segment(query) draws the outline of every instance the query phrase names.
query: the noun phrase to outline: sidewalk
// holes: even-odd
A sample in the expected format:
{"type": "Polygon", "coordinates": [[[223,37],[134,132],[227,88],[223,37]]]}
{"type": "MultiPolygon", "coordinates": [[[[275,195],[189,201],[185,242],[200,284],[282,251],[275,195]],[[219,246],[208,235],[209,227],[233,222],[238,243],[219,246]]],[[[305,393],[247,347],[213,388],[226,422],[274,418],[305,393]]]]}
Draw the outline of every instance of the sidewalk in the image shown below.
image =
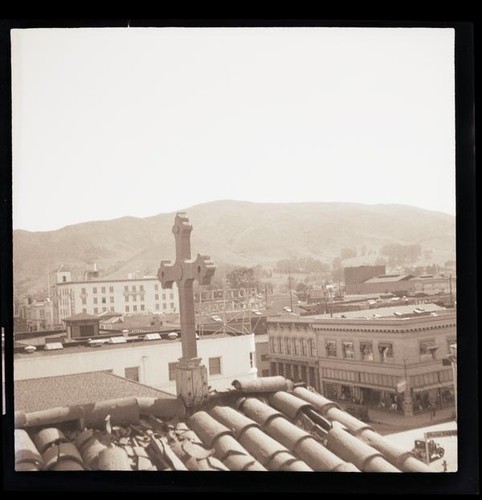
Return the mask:
{"type": "Polygon", "coordinates": [[[432,416],[430,412],[423,413],[418,415],[411,416],[407,416],[397,413],[392,413],[370,408],[368,409],[369,421],[368,423],[374,427],[380,434],[388,434],[416,428],[423,427],[454,420],[454,416],[455,410],[453,406],[448,408],[440,409],[436,411],[436,415],[432,416]]]}

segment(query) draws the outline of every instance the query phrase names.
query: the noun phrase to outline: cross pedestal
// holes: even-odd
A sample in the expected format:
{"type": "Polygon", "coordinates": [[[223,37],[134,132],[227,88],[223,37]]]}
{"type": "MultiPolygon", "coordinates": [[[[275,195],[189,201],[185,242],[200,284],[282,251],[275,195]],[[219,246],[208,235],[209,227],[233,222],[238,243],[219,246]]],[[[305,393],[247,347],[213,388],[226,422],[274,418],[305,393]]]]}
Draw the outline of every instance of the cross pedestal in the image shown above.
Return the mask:
{"type": "Polygon", "coordinates": [[[198,254],[196,259],[191,259],[190,235],[192,227],[186,214],[180,212],[176,216],[172,231],[175,237],[176,247],[176,259],[174,263],[167,261],[161,261],[158,276],[163,288],[172,288],[173,282],[177,283],[179,294],[181,331],[182,353],[176,374],[176,384],[178,397],[182,398],[186,406],[191,407],[199,405],[208,396],[208,380],[206,367],[201,364],[201,359],[197,355],[193,286],[194,279],[202,285],[209,284],[215,271],[215,266],[208,256],[198,254]]]}

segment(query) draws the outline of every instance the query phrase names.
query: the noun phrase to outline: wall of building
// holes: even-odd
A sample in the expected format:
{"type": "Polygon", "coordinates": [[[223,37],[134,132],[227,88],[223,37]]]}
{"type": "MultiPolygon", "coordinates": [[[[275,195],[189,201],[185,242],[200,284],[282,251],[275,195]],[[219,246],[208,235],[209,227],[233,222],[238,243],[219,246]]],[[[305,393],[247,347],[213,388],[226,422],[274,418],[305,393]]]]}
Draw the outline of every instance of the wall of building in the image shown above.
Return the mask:
{"type": "Polygon", "coordinates": [[[346,286],[345,290],[347,294],[368,294],[391,293],[398,294],[402,293],[406,295],[414,292],[416,288],[415,283],[410,280],[402,280],[398,281],[393,281],[369,283],[362,283],[346,286]]]}
{"type": "Polygon", "coordinates": [[[449,354],[449,346],[456,341],[456,321],[454,312],[445,312],[441,315],[416,318],[368,320],[364,319],[334,319],[309,322],[309,320],[268,322],[269,340],[269,354],[272,372],[304,381],[324,391],[328,384],[355,387],[354,393],[359,395],[361,387],[396,394],[398,384],[406,380],[408,385],[406,400],[411,404],[411,400],[417,400],[416,393],[432,391],[453,387],[453,375],[450,368],[442,366],[442,359],[449,354]],[[391,354],[384,357],[383,352],[391,354]]]}
{"type": "Polygon", "coordinates": [[[378,265],[376,266],[366,266],[348,267],[344,268],[344,275],[345,285],[357,284],[367,280],[371,278],[385,274],[385,265],[378,265]]]}
{"type": "Polygon", "coordinates": [[[256,365],[257,371],[259,377],[270,376],[269,346],[268,341],[268,334],[264,334],[255,336],[256,361],[256,365]]]}
{"type": "Polygon", "coordinates": [[[57,283],[57,289],[56,305],[57,315],[56,321],[60,322],[65,318],[79,313],[98,314],[109,311],[127,314],[174,312],[179,312],[179,303],[176,283],[172,289],[163,289],[157,278],[143,278],[137,279],[73,282],[57,283]]]}
{"type": "MultiPolygon", "coordinates": [[[[128,345],[92,348],[85,351],[68,353],[68,347],[61,352],[41,353],[29,355],[16,356],[14,362],[14,379],[19,380],[97,371],[110,370],[116,375],[124,377],[126,368],[139,368],[139,382],[174,394],[176,390],[175,380],[169,380],[169,363],[176,363],[181,356],[181,341],[163,342],[153,341],[128,345]]],[[[209,358],[221,357],[221,374],[209,374],[209,384],[213,389],[222,390],[229,388],[233,380],[240,377],[256,377],[256,369],[249,359],[254,359],[255,353],[254,335],[245,335],[241,336],[198,340],[198,354],[202,359],[204,364],[209,368],[209,358]]]]}

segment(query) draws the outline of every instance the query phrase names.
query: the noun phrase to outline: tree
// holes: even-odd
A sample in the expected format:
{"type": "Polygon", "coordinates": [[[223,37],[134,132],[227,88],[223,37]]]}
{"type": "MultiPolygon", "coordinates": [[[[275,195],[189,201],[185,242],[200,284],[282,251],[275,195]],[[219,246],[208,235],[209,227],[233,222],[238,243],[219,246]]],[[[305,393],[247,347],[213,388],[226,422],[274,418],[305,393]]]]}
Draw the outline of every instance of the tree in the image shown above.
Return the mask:
{"type": "Polygon", "coordinates": [[[231,271],[226,274],[226,280],[230,288],[236,288],[234,289],[253,287],[259,287],[259,281],[256,279],[253,267],[237,267],[231,271]]]}
{"type": "Polygon", "coordinates": [[[344,260],[355,257],[357,256],[357,252],[355,249],[349,248],[342,248],[340,252],[340,256],[341,260],[344,260]]]}

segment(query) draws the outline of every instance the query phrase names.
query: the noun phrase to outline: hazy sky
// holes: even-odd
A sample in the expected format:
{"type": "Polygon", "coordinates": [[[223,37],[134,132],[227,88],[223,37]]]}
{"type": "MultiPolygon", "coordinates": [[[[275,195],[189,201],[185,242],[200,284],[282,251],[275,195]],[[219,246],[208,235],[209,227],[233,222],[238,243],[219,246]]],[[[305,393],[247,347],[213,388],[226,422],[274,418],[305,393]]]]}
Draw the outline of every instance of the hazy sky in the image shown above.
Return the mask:
{"type": "Polygon", "coordinates": [[[269,202],[340,201],[371,203],[402,203],[455,214],[454,30],[450,29],[255,28],[97,29],[36,29],[12,30],[13,156],[13,194],[14,228],[48,230],[83,221],[115,218],[127,215],[146,217],[217,199],[232,199],[269,202]]]}

